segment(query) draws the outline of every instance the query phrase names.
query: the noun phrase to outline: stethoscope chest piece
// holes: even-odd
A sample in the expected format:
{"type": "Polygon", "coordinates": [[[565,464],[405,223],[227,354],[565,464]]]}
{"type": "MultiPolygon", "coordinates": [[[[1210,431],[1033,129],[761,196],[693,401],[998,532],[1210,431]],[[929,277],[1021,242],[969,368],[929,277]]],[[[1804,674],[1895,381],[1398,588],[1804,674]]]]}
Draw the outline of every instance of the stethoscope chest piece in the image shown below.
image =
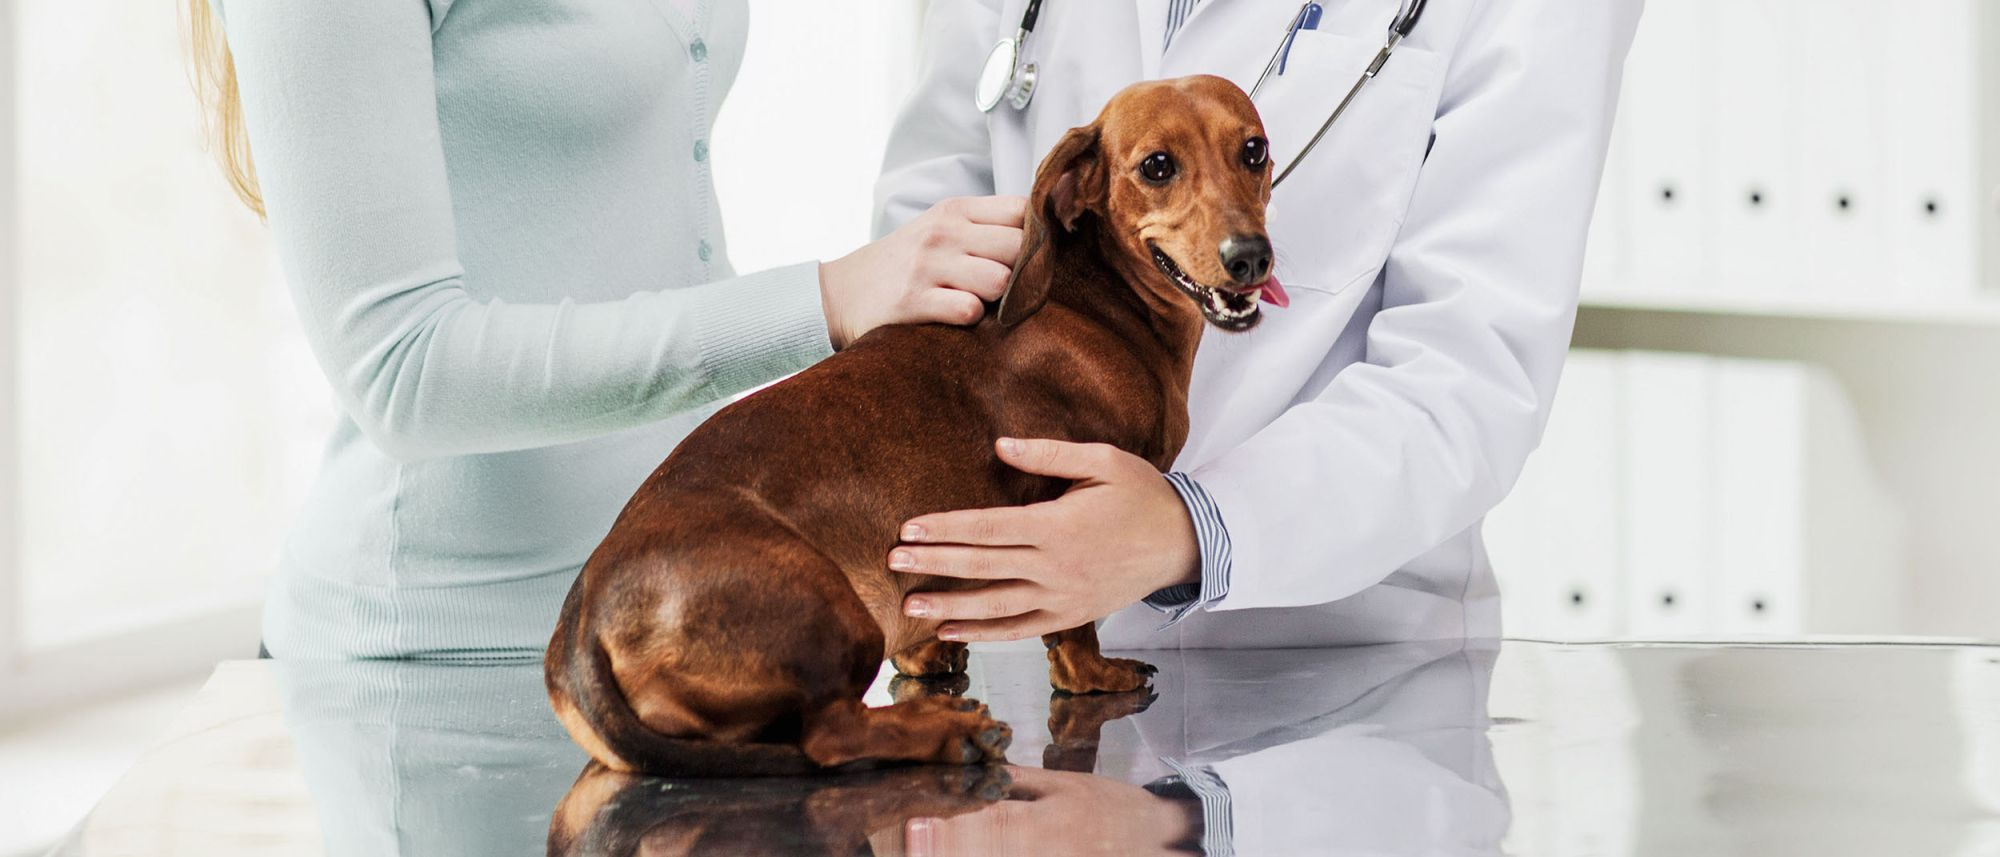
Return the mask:
{"type": "Polygon", "coordinates": [[[1025,109],[1032,99],[1037,76],[1037,66],[1032,62],[1022,63],[1020,56],[1022,40],[1018,37],[1000,40],[991,51],[980,74],[976,90],[976,106],[983,112],[991,112],[1004,102],[1018,110],[1025,109]]]}
{"type": "Polygon", "coordinates": [[[989,53],[978,80],[975,93],[976,106],[983,112],[993,112],[1003,101],[1017,110],[1025,110],[1032,99],[1037,79],[1037,68],[1034,62],[1023,62],[1023,51],[1035,27],[1043,0],[1028,0],[1016,33],[1011,37],[1000,40],[989,53]]]}

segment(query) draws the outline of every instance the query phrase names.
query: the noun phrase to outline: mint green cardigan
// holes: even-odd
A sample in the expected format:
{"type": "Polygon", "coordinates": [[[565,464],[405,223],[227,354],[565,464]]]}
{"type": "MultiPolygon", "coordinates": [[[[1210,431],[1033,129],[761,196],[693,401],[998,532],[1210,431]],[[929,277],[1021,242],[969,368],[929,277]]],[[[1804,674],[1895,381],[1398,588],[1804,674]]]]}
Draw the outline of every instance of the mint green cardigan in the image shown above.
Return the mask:
{"type": "Polygon", "coordinates": [[[319,477],[289,538],[266,610],[266,642],[277,657],[510,657],[539,655],[570,582],[632,491],[680,439],[726,397],[801,369],[829,354],[814,262],[738,277],[729,266],[710,174],[709,130],[740,63],[749,17],[741,0],[229,0],[223,10],[270,225],[302,326],[340,406],[319,477]]]}

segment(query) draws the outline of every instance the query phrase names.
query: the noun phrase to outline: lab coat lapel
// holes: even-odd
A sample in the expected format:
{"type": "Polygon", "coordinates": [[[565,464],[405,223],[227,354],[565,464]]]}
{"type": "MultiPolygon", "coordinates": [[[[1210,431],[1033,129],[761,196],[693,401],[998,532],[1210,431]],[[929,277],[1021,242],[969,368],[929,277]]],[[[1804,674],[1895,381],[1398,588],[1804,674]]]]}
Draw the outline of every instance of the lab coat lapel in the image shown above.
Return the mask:
{"type": "Polygon", "coordinates": [[[1134,0],[1133,6],[1134,10],[1133,32],[1140,63],[1140,79],[1155,79],[1159,77],[1163,56],[1162,52],[1168,7],[1168,0],[1134,0]]]}

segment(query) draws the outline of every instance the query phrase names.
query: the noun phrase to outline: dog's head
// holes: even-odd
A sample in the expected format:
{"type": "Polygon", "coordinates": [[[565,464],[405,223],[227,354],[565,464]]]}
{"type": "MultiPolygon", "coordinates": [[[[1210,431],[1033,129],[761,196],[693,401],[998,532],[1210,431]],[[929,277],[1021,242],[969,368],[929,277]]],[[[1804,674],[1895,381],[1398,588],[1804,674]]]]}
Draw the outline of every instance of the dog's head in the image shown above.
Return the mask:
{"type": "Polygon", "coordinates": [[[1069,131],[1041,164],[1030,198],[1023,252],[999,312],[1002,324],[1015,324],[1037,310],[1047,298],[1059,245],[1095,219],[1105,252],[1123,257],[1109,260],[1155,308],[1195,306],[1207,322],[1226,331],[1248,330],[1261,319],[1258,300],[1270,277],[1273,259],[1264,224],[1272,177],[1268,143],[1258,113],[1246,93],[1224,78],[1206,75],[1135,84],[1114,96],[1094,123],[1069,131]]]}

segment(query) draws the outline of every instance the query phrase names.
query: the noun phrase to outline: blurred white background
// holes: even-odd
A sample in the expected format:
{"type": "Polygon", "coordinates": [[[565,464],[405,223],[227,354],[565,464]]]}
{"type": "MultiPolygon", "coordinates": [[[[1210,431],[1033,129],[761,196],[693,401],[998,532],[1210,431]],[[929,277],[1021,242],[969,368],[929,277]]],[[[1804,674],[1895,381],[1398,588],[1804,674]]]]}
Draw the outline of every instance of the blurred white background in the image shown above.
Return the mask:
{"type": "MultiPolygon", "coordinates": [[[[1920,9],[1874,0],[1840,0],[1823,13],[1782,17],[1783,0],[1652,0],[1639,40],[1595,232],[1574,358],[1542,450],[1488,527],[1512,635],[1559,638],[1797,636],[1830,633],[2000,638],[2000,540],[1991,536],[2000,480],[2000,404],[1989,375],[2000,362],[2000,298],[1996,294],[2000,110],[1981,0],[1925,0],[1920,9]]],[[[61,833],[151,738],[215,660],[254,654],[258,600],[331,418],[331,399],[300,339],[261,226],[230,194],[201,144],[174,0],[0,0],[0,215],[0,438],[0,854],[26,853],[61,833]]],[[[914,75],[920,0],[755,0],[749,55],[715,134],[714,156],[732,260],[739,272],[845,253],[867,238],[871,190],[891,116],[914,75]]]]}

